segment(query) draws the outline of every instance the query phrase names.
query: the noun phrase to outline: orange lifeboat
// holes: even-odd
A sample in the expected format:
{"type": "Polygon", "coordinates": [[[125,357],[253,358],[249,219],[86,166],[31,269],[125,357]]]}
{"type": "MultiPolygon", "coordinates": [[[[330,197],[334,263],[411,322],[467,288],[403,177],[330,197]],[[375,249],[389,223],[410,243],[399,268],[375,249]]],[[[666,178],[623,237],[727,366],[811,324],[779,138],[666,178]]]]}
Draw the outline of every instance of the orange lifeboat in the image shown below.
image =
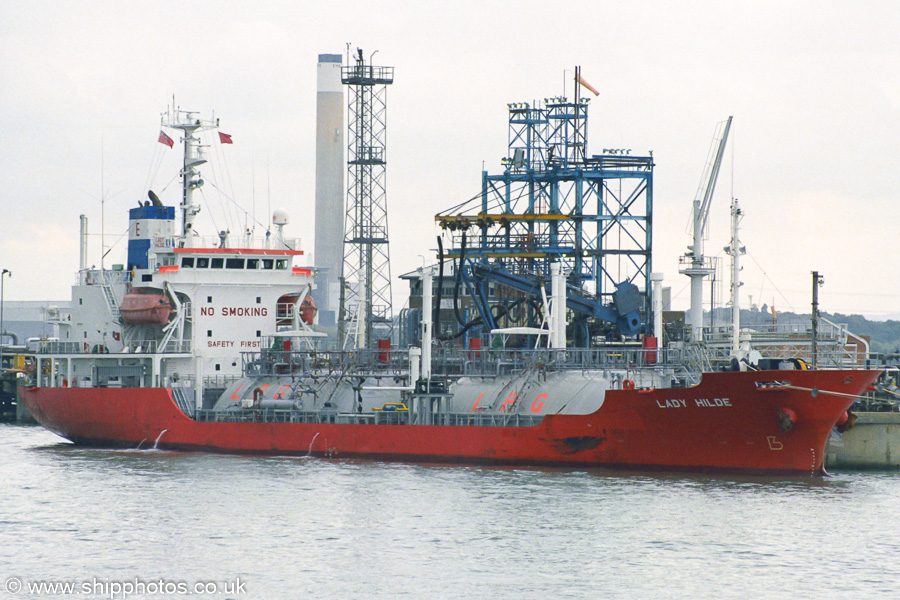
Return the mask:
{"type": "MultiPolygon", "coordinates": [[[[290,306],[297,304],[300,298],[300,294],[287,294],[279,298],[276,311],[277,317],[277,324],[288,326],[291,324],[291,313],[290,306]]],[[[314,321],[317,310],[313,298],[309,295],[305,295],[299,307],[299,315],[301,320],[308,325],[312,325],[314,321]]]]}
{"type": "Polygon", "coordinates": [[[123,322],[129,324],[163,325],[168,323],[172,308],[166,295],[159,293],[129,293],[125,295],[119,309],[123,322]]]}
{"type": "Polygon", "coordinates": [[[312,325],[314,321],[317,311],[313,298],[309,295],[306,295],[300,306],[300,317],[302,321],[308,325],[312,325]]]}

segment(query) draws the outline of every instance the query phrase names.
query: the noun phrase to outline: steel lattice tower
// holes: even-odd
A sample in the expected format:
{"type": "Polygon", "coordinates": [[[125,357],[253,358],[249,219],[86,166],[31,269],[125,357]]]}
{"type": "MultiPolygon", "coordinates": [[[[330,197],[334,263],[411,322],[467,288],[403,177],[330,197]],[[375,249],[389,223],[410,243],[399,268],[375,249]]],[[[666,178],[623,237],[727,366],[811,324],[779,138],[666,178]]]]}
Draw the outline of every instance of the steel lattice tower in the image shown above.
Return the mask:
{"type": "Polygon", "coordinates": [[[551,262],[560,262],[569,273],[569,284],[585,286],[609,304],[618,282],[629,281],[644,291],[645,305],[649,307],[652,240],[653,156],[632,156],[628,149],[605,148],[600,156],[587,154],[588,99],[580,96],[577,68],[574,101],[561,97],[545,98],[542,104],[509,103],[509,155],[501,161],[505,171],[497,176],[483,172],[481,193],[476,199],[437,215],[435,220],[453,236],[453,248],[445,256],[449,258],[458,257],[462,231],[468,232],[467,254],[501,264],[511,273],[549,276],[551,262]]]}
{"type": "Polygon", "coordinates": [[[387,207],[385,187],[386,89],[393,81],[393,67],[376,67],[366,63],[362,51],[358,48],[354,65],[342,68],[342,83],[349,87],[348,100],[348,188],[345,226],[340,319],[340,344],[372,349],[376,343],[376,338],[391,338],[392,319],[387,207]]]}

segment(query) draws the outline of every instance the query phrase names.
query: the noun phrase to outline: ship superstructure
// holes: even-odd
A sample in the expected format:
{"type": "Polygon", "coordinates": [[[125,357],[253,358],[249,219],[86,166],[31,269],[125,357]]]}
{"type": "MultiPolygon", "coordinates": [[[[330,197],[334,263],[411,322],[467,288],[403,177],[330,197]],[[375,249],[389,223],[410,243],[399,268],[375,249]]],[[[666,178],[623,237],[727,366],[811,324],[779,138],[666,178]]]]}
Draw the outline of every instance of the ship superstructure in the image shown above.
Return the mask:
{"type": "Polygon", "coordinates": [[[198,168],[207,160],[197,131],[216,129],[219,122],[200,120],[194,112],[171,110],[163,116],[162,127],[181,131],[184,153],[180,231],[176,226],[176,207],[164,206],[155,193],[130,211],[127,266],[118,265],[109,270],[82,269],[73,290],[70,312],[54,315],[61,328],[61,340],[42,342],[37,361],[43,384],[76,387],[170,387],[185,409],[202,408],[204,388],[213,393],[241,374],[240,352],[254,350],[279,331],[294,331],[308,339],[316,335],[308,330],[309,313],[304,321],[301,306],[312,289],[313,269],[295,265],[295,259],[303,255],[297,239],[285,239],[282,228],[289,222],[283,210],[274,212],[275,233],[257,239],[245,235],[230,237],[225,231],[216,236],[201,236],[194,228],[194,217],[200,210],[193,200],[193,192],[204,184],[198,168]]]}

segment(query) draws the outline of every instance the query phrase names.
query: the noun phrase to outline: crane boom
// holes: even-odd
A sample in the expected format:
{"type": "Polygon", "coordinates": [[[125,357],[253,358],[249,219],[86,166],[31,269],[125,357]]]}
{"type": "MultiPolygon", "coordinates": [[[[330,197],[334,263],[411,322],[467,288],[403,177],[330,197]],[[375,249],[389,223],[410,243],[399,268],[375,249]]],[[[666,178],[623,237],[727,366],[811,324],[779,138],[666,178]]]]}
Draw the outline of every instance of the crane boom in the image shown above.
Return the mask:
{"type": "Polygon", "coordinates": [[[729,116],[722,129],[722,123],[718,124],[722,131],[721,135],[716,137],[714,144],[710,151],[710,157],[715,149],[715,156],[713,160],[707,160],[707,167],[701,182],[701,187],[705,181],[706,186],[699,188],[695,204],[699,206],[699,211],[695,216],[694,230],[696,238],[698,222],[701,236],[706,229],[710,207],[730,130],[733,116],[729,116]],[[703,192],[703,197],[701,202],[700,197],[701,188],[703,192]]]}
{"type": "Polygon", "coordinates": [[[703,279],[713,272],[711,264],[703,254],[703,240],[707,226],[710,207],[733,117],[729,116],[726,122],[717,124],[716,133],[693,205],[692,225],[693,229],[693,244],[682,260],[683,267],[679,271],[691,277],[691,305],[687,320],[692,329],[692,339],[699,342],[702,338],[703,312],[703,279]]]}

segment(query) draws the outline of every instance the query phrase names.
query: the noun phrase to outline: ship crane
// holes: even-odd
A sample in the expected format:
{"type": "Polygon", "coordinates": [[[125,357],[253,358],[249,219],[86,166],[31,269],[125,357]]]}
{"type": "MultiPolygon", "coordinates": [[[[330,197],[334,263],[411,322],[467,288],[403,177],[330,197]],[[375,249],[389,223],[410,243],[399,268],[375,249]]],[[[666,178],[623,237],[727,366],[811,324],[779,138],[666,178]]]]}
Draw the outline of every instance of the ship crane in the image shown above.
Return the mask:
{"type": "Polygon", "coordinates": [[[712,144],[698,191],[693,204],[692,221],[691,219],[693,243],[682,258],[680,272],[691,277],[691,305],[687,320],[692,329],[692,341],[702,341],[703,313],[703,279],[715,272],[712,263],[703,253],[703,243],[707,233],[709,211],[732,121],[732,115],[727,120],[718,125],[716,135],[712,144]]]}

